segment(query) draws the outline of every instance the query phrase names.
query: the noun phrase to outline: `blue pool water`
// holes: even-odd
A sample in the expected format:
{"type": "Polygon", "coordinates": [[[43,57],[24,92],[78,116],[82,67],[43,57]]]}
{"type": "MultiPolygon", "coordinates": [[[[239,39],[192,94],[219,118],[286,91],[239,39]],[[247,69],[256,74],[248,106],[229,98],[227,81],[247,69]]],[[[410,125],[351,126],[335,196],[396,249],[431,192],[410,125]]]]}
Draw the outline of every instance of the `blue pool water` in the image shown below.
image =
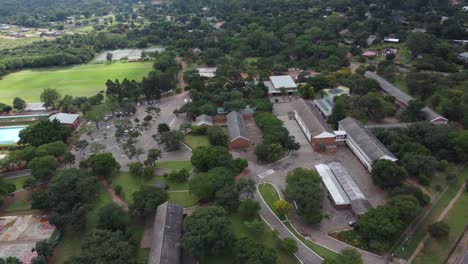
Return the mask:
{"type": "Polygon", "coordinates": [[[10,144],[15,143],[19,141],[19,132],[23,129],[27,127],[28,126],[11,126],[7,127],[0,127],[0,144],[10,144]]]}

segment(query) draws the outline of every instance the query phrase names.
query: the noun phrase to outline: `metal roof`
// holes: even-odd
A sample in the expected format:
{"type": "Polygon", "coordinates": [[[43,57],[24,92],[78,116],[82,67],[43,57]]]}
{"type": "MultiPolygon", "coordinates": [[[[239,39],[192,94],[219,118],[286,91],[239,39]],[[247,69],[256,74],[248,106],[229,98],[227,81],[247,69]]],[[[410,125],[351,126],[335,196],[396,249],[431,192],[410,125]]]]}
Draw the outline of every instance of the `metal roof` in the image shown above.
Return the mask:
{"type": "Polygon", "coordinates": [[[299,99],[292,102],[292,106],[293,110],[297,112],[297,113],[300,117],[309,131],[310,131],[311,135],[312,138],[320,134],[325,131],[332,132],[320,122],[319,118],[318,118],[313,110],[309,106],[306,101],[302,99],[299,99]]]}
{"type": "Polygon", "coordinates": [[[196,117],[196,124],[198,125],[205,124],[212,125],[213,123],[213,118],[211,116],[204,114],[201,115],[196,117]]]}
{"type": "Polygon", "coordinates": [[[338,122],[340,130],[344,130],[346,133],[348,138],[351,138],[362,150],[367,157],[372,161],[380,159],[388,159],[394,161],[398,160],[397,159],[390,150],[387,149],[368,129],[364,127],[362,123],[354,118],[348,117],[338,122]]]}
{"type": "Polygon", "coordinates": [[[67,124],[71,125],[79,118],[79,114],[60,113],[56,113],[58,114],[54,114],[49,117],[49,120],[52,121],[55,119],[56,119],[62,124],[67,124]]]}
{"type": "Polygon", "coordinates": [[[286,89],[297,88],[297,86],[296,84],[290,75],[284,75],[280,76],[270,76],[270,80],[273,85],[273,86],[275,89],[286,88],[286,89]]]}
{"type": "MultiPolygon", "coordinates": [[[[379,84],[380,88],[390,95],[394,97],[399,102],[403,103],[404,105],[408,106],[410,101],[415,100],[413,97],[405,93],[383,78],[373,72],[367,71],[364,75],[365,77],[376,80],[379,84]]],[[[432,121],[438,119],[442,119],[448,122],[448,119],[442,116],[429,107],[425,107],[420,111],[422,111],[427,121],[432,121]]]]}
{"type": "Polygon", "coordinates": [[[335,105],[328,100],[324,99],[316,99],[315,101],[314,99],[314,104],[318,107],[325,116],[328,117],[332,115],[333,107],[335,105]]]}
{"type": "Polygon", "coordinates": [[[351,204],[349,199],[341,186],[328,166],[323,164],[319,164],[314,166],[322,179],[323,182],[335,204],[336,205],[349,205],[351,204]]]}
{"type": "Polygon", "coordinates": [[[245,124],[245,122],[241,114],[235,111],[233,111],[226,115],[227,119],[228,132],[230,141],[232,141],[240,137],[244,138],[248,140],[249,140],[247,130],[245,124]]]}
{"type": "Polygon", "coordinates": [[[155,218],[152,241],[148,260],[148,264],[176,264],[181,263],[181,250],[180,241],[182,237],[183,227],[183,208],[173,203],[166,202],[158,206],[155,218]]]}

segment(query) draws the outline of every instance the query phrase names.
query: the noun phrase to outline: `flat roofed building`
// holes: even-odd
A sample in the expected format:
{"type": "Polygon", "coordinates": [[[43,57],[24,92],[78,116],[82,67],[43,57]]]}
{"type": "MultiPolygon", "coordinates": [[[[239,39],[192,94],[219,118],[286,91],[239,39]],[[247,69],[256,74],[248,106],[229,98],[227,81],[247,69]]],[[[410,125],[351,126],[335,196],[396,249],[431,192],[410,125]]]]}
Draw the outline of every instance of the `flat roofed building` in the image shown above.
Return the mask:
{"type": "Polygon", "coordinates": [[[228,147],[232,149],[233,148],[244,148],[250,146],[250,141],[245,123],[242,114],[236,111],[233,111],[226,115],[228,128],[229,140],[228,147]]]}
{"type": "Polygon", "coordinates": [[[368,129],[364,127],[362,123],[354,118],[348,117],[338,122],[340,131],[346,131],[346,143],[357,157],[363,164],[369,172],[372,170],[372,163],[376,160],[381,160],[381,159],[393,161],[397,161],[397,159],[368,129]]]}
{"type": "Polygon", "coordinates": [[[64,126],[69,127],[73,129],[75,129],[79,126],[80,122],[80,118],[78,114],[61,113],[57,113],[49,116],[49,119],[50,121],[57,120],[64,126]]]}
{"type": "Polygon", "coordinates": [[[195,122],[197,126],[213,126],[213,118],[211,116],[204,114],[201,115],[196,117],[196,122],[195,122]]]}
{"type": "MultiPolygon", "coordinates": [[[[415,100],[413,97],[405,93],[383,78],[373,72],[367,71],[364,75],[365,77],[376,80],[379,84],[380,88],[386,93],[394,97],[399,105],[403,107],[407,107],[409,105],[410,101],[415,100]]],[[[448,119],[444,117],[437,113],[433,110],[428,107],[424,107],[421,111],[424,115],[427,121],[436,124],[447,124],[448,119]]]]}
{"type": "Polygon", "coordinates": [[[282,93],[282,89],[285,89],[288,94],[295,93],[297,90],[297,86],[296,84],[290,75],[283,75],[279,76],[270,76],[268,81],[264,81],[264,85],[268,88],[268,94],[271,95],[281,95],[282,93]]]}
{"type": "Polygon", "coordinates": [[[324,126],[317,116],[318,114],[315,113],[305,100],[299,99],[292,102],[292,106],[294,113],[294,117],[299,125],[305,136],[310,143],[314,151],[321,152],[325,151],[329,148],[336,149],[335,142],[335,135],[324,126]]]}
{"type": "Polygon", "coordinates": [[[326,165],[322,164],[317,164],[315,167],[322,180],[333,203],[336,209],[346,209],[351,207],[351,203],[349,199],[341,186],[333,174],[330,168],[326,165]]]}
{"type": "Polygon", "coordinates": [[[198,69],[197,67],[198,74],[202,77],[212,78],[216,76],[217,67],[199,67],[198,69]]]}
{"type": "Polygon", "coordinates": [[[183,228],[183,208],[173,203],[166,202],[158,206],[156,214],[150,251],[148,259],[148,264],[177,264],[181,263],[182,253],[180,242],[182,238],[183,228]]]}

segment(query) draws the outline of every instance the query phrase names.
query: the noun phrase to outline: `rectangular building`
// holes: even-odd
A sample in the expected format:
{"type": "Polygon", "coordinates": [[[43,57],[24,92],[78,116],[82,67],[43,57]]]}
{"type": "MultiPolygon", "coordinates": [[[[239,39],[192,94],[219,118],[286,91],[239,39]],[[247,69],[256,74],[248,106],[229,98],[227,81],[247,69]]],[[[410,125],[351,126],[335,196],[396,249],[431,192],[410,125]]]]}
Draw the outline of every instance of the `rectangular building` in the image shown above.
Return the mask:
{"type": "Polygon", "coordinates": [[[290,75],[282,75],[280,76],[270,76],[268,81],[264,81],[264,85],[268,88],[268,94],[271,95],[281,95],[283,89],[285,90],[287,94],[291,94],[297,92],[297,86],[296,84],[290,75]]]}
{"type": "Polygon", "coordinates": [[[327,190],[329,198],[330,198],[334,205],[338,209],[346,209],[351,208],[351,203],[345,192],[333,174],[330,168],[326,165],[322,164],[314,165],[323,182],[323,183],[327,190]]]}
{"type": "Polygon", "coordinates": [[[339,131],[343,131],[346,133],[345,140],[346,143],[357,157],[370,173],[372,169],[372,165],[375,160],[381,160],[381,159],[393,161],[397,161],[397,159],[368,129],[364,127],[362,123],[354,118],[348,117],[338,122],[339,126],[339,131]]]}
{"type": "Polygon", "coordinates": [[[230,149],[237,148],[245,148],[250,146],[250,141],[245,123],[242,114],[236,111],[233,111],[226,115],[227,121],[228,130],[229,138],[228,146],[230,149]]]}
{"type": "Polygon", "coordinates": [[[76,129],[80,124],[80,118],[79,114],[61,113],[57,113],[49,116],[49,121],[58,120],[63,126],[68,127],[74,129],[76,129]]]}

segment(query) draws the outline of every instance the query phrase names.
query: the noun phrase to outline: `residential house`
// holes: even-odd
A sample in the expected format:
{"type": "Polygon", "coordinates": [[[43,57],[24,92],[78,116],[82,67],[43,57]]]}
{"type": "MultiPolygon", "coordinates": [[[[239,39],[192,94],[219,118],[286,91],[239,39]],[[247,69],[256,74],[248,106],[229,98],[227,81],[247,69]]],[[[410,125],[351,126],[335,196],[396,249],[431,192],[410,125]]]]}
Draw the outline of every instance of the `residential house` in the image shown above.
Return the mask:
{"type": "Polygon", "coordinates": [[[202,126],[209,127],[213,126],[213,118],[211,116],[204,114],[201,115],[196,117],[196,122],[195,122],[197,126],[202,126]]]}

